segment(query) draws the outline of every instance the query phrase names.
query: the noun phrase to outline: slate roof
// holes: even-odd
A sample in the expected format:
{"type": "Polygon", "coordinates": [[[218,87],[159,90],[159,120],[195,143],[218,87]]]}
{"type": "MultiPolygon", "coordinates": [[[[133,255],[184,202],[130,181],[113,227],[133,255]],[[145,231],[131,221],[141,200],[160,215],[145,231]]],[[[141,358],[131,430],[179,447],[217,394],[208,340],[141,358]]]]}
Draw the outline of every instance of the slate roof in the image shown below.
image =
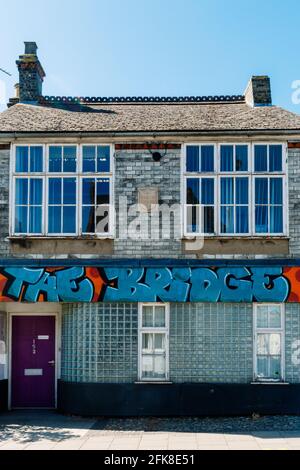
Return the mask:
{"type": "Polygon", "coordinates": [[[77,132],[120,133],[133,132],[138,133],[149,132],[215,132],[238,131],[242,132],[271,130],[276,131],[300,131],[300,116],[276,106],[249,107],[242,99],[230,102],[167,102],[115,102],[90,104],[82,103],[46,103],[38,105],[22,104],[16,104],[0,114],[0,133],[21,132],[55,132],[60,133],[77,132]]]}

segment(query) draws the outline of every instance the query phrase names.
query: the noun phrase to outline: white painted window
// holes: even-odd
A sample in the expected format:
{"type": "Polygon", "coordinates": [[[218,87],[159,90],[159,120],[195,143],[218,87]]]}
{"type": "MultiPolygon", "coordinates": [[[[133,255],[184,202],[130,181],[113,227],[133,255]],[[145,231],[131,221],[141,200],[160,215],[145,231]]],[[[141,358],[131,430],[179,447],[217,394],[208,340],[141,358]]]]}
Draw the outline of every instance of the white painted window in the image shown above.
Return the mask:
{"type": "Polygon", "coordinates": [[[143,304],[139,304],[139,379],[146,381],[163,381],[168,380],[169,376],[169,316],[169,304],[157,303],[147,303],[143,304]]]}
{"type": "Polygon", "coordinates": [[[228,236],[232,235],[245,236],[284,236],[288,235],[287,220],[286,151],[286,145],[279,143],[231,143],[212,144],[185,144],[184,151],[183,177],[184,209],[184,236],[191,236],[203,235],[212,236],[228,236]]]}
{"type": "Polygon", "coordinates": [[[112,208],[113,200],[113,162],[111,145],[61,145],[57,144],[41,145],[24,145],[14,145],[11,162],[11,178],[12,186],[10,210],[10,234],[18,236],[78,236],[83,235],[112,236],[113,232],[113,212],[112,208]]]}
{"type": "Polygon", "coordinates": [[[284,380],[284,304],[254,304],[254,376],[255,380],[266,381],[280,381],[284,380]]]}

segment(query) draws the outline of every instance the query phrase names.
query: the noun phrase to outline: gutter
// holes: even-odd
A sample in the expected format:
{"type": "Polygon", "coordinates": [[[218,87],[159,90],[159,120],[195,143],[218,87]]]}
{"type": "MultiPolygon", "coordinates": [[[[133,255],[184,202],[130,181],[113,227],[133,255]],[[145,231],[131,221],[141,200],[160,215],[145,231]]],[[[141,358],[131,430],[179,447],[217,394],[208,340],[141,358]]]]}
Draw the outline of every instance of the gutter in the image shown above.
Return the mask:
{"type": "Polygon", "coordinates": [[[276,135],[280,136],[285,135],[296,135],[300,137],[300,129],[268,129],[260,130],[262,129],[246,130],[223,130],[221,131],[207,130],[165,131],[126,131],[121,132],[93,131],[81,132],[75,131],[41,131],[13,132],[0,132],[0,139],[15,139],[27,137],[54,137],[61,136],[82,138],[91,137],[108,137],[112,138],[125,137],[149,137],[154,139],[158,137],[170,136],[187,137],[200,137],[209,135],[221,137],[225,135],[232,136],[242,135],[240,136],[276,135]]]}

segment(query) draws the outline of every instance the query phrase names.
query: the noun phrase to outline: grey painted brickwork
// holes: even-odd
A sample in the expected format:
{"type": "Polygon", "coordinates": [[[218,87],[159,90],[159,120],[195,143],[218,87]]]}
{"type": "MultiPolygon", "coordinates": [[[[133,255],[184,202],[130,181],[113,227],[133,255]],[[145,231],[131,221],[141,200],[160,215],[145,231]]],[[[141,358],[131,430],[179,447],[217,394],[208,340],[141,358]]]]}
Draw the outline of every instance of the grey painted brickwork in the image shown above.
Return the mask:
{"type": "MultiPolygon", "coordinates": [[[[128,205],[138,204],[138,189],[147,187],[158,188],[158,203],[167,205],[180,204],[181,172],[181,150],[175,150],[169,151],[160,162],[154,162],[150,152],[140,151],[117,151],[115,158],[115,195],[116,211],[118,214],[118,204],[120,196],[126,197],[128,205]]],[[[160,226],[152,232],[158,237],[154,241],[150,239],[150,226],[149,229],[149,240],[124,239],[120,238],[120,230],[124,223],[124,219],[117,219],[117,238],[115,242],[115,257],[178,257],[181,253],[181,243],[180,239],[174,239],[174,226],[171,222],[171,231],[172,237],[169,239],[162,239],[159,235],[160,228],[166,228],[160,219],[160,226]]],[[[130,223],[133,219],[129,217],[128,222],[130,223]]]]}
{"type": "Polygon", "coordinates": [[[288,177],[289,211],[289,225],[290,247],[290,254],[293,256],[299,256],[300,252],[300,149],[289,149],[288,156],[288,171],[289,179],[288,177]]]}
{"type": "Polygon", "coordinates": [[[4,258],[10,255],[9,243],[7,239],[9,232],[9,174],[10,154],[10,150],[0,150],[0,257],[4,258]]]}

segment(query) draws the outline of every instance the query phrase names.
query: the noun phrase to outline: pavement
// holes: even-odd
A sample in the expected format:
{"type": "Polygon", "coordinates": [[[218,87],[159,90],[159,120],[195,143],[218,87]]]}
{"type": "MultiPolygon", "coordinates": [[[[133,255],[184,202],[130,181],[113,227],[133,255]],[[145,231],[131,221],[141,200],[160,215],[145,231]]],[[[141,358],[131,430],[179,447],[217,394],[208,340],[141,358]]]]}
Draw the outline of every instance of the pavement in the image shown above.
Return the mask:
{"type": "Polygon", "coordinates": [[[53,411],[29,410],[31,411],[14,411],[0,414],[0,450],[104,450],[108,451],[121,450],[253,450],[300,450],[300,416],[291,416],[219,418],[108,418],[95,419],[61,415],[53,411]]]}

